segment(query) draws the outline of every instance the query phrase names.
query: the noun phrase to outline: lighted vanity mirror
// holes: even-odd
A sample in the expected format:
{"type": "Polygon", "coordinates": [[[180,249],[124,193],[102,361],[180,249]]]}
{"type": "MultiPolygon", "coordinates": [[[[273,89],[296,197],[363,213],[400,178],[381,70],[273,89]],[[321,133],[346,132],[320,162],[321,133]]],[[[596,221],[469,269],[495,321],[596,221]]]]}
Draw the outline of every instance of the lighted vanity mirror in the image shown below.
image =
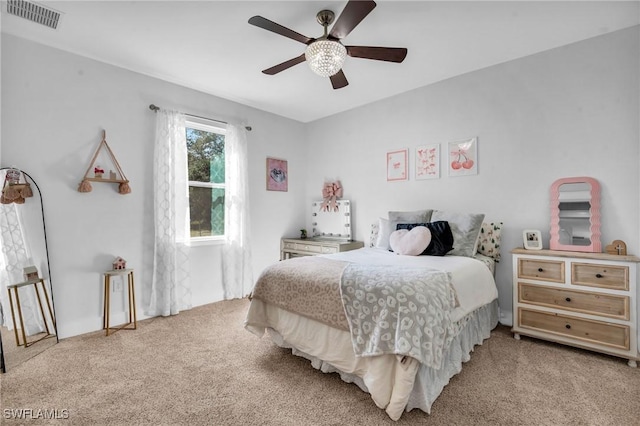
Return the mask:
{"type": "Polygon", "coordinates": [[[584,252],[601,252],[600,231],[600,186],[597,180],[589,177],[560,178],[551,185],[551,215],[550,246],[551,250],[558,250],[584,252]]]}
{"type": "Polygon", "coordinates": [[[334,201],[315,201],[312,203],[311,216],[311,226],[312,232],[311,236],[316,239],[326,239],[351,241],[351,204],[349,200],[336,200],[334,201]]]}

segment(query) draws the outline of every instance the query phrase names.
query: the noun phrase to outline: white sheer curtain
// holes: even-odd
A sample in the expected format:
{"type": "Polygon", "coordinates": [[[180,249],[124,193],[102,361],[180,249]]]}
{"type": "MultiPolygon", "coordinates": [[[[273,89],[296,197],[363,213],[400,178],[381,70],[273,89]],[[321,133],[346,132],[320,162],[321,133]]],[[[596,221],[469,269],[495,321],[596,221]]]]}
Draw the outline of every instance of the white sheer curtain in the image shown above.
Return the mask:
{"type": "Polygon", "coordinates": [[[155,230],[154,263],[149,305],[147,311],[147,315],[162,316],[174,315],[191,307],[191,289],[189,273],[189,218],[185,116],[178,111],[157,110],[154,155],[154,224],[155,230]]]}
{"type": "Polygon", "coordinates": [[[249,204],[247,143],[245,127],[234,124],[228,124],[225,140],[225,241],[222,256],[222,271],[224,299],[240,298],[248,295],[253,285],[253,281],[251,265],[251,252],[249,236],[249,204]]]}

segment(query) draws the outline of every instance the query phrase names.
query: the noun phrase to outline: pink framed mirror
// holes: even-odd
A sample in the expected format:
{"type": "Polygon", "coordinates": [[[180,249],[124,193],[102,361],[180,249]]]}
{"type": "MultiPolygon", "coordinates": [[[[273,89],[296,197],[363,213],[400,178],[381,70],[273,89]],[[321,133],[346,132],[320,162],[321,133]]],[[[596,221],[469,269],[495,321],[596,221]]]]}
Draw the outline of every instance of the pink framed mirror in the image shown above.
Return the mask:
{"type": "Polygon", "coordinates": [[[570,177],[556,180],[551,187],[551,210],[550,249],[581,252],[601,252],[600,229],[600,185],[596,179],[588,177],[570,177]]]}

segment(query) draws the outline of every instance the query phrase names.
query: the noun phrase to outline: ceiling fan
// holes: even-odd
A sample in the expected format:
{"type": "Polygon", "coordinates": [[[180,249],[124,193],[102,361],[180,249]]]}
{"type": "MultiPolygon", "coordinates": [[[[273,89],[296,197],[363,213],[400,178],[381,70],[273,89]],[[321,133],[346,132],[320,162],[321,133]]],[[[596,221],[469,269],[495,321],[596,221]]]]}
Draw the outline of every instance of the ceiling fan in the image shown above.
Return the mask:
{"type": "Polygon", "coordinates": [[[407,48],[359,46],[344,46],[340,41],[352,31],[377,5],[374,1],[349,0],[344,9],[329,32],[327,32],[327,27],[334,21],[335,13],[329,10],[322,10],[316,14],[317,21],[324,27],[324,35],[317,38],[310,38],[260,16],[254,16],[247,21],[253,25],[284,36],[307,45],[305,52],[301,55],[264,70],[262,72],[269,75],[276,74],[300,63],[307,61],[310,67],[316,74],[330,78],[333,88],[337,89],[347,86],[348,82],[342,69],[343,64],[347,55],[352,57],[400,63],[404,60],[407,54],[407,48]]]}

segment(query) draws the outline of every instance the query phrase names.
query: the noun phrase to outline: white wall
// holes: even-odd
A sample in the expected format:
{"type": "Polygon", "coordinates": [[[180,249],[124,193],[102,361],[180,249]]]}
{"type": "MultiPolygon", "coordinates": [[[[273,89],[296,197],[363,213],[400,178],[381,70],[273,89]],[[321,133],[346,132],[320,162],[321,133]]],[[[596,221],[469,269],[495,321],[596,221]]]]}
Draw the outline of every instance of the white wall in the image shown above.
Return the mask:
{"type": "MultiPolygon", "coordinates": [[[[305,187],[303,163],[306,159],[303,124],[185,88],[11,36],[2,34],[2,93],[1,166],[14,165],[27,171],[38,183],[43,193],[50,252],[51,271],[60,338],[101,329],[102,272],[110,267],[114,256],[122,256],[135,271],[139,319],[145,307],[145,289],[150,284],[153,246],[152,167],[155,115],[148,107],[150,103],[194,114],[224,120],[244,120],[254,128],[248,135],[250,175],[250,204],[256,213],[251,219],[254,271],[256,275],[268,264],[279,259],[279,240],[282,235],[295,234],[303,222],[296,209],[285,206],[303,205],[305,187]],[[115,184],[94,183],[92,193],[78,193],[77,187],[101,138],[102,128],[107,130],[107,140],[131,185],[132,194],[119,195],[115,184]],[[265,188],[265,156],[273,156],[288,159],[290,168],[289,192],[267,192],[265,188]]],[[[193,304],[198,305],[222,299],[222,292],[219,269],[220,245],[192,248],[193,304]]],[[[118,318],[119,306],[114,306],[114,316],[118,318]]]]}
{"type": "MultiPolygon", "coordinates": [[[[249,135],[249,151],[254,275],[279,257],[279,237],[297,235],[305,220],[311,200],[319,199],[324,179],[341,178],[347,198],[353,200],[354,232],[357,239],[367,241],[370,224],[391,209],[432,208],[486,213],[488,219],[504,221],[503,255],[497,274],[504,323],[511,323],[511,248],[521,245],[521,231],[525,228],[541,229],[548,247],[549,187],[556,178],[583,175],[595,177],[602,185],[603,245],[616,238],[625,240],[631,253],[640,254],[639,94],[639,31],[636,27],[471,73],[306,125],[251,108],[11,36],[2,35],[1,166],[15,165],[28,171],[42,188],[45,204],[55,299],[61,338],[101,328],[101,275],[116,254],[125,258],[136,271],[139,313],[144,305],[142,288],[149,285],[152,257],[152,152],[155,115],[147,108],[150,103],[223,120],[243,119],[255,129],[249,135]],[[413,180],[406,182],[386,183],[385,152],[398,148],[413,148],[422,144],[441,143],[443,166],[446,161],[445,143],[475,136],[479,137],[479,175],[417,182],[413,180]],[[119,195],[115,185],[94,184],[93,192],[83,195],[75,190],[100,139],[102,129],[107,129],[107,138],[132,186],[132,195],[119,195]],[[265,156],[284,158],[289,161],[289,193],[265,191],[265,156]]],[[[194,305],[221,299],[218,246],[194,248],[192,266],[194,305]]]]}
{"type": "MultiPolygon", "coordinates": [[[[573,176],[592,176],[602,185],[602,247],[617,238],[626,241],[630,253],[639,254],[639,139],[639,28],[634,27],[457,77],[312,123],[306,128],[309,142],[307,185],[307,203],[320,197],[324,179],[341,178],[345,199],[353,200],[354,234],[357,239],[368,241],[369,226],[389,210],[410,210],[424,208],[485,213],[488,220],[505,222],[502,245],[503,261],[498,265],[497,278],[504,323],[511,324],[511,249],[522,245],[522,229],[541,229],[547,249],[549,237],[549,188],[555,179],[573,176]],[[464,177],[448,177],[445,172],[440,179],[415,181],[413,165],[409,182],[386,182],[385,152],[400,148],[410,148],[410,162],[414,160],[416,145],[440,143],[441,147],[441,167],[447,164],[446,142],[462,140],[478,136],[479,175],[464,177]]],[[[352,84],[357,84],[357,76],[351,76],[352,84]]]]}

